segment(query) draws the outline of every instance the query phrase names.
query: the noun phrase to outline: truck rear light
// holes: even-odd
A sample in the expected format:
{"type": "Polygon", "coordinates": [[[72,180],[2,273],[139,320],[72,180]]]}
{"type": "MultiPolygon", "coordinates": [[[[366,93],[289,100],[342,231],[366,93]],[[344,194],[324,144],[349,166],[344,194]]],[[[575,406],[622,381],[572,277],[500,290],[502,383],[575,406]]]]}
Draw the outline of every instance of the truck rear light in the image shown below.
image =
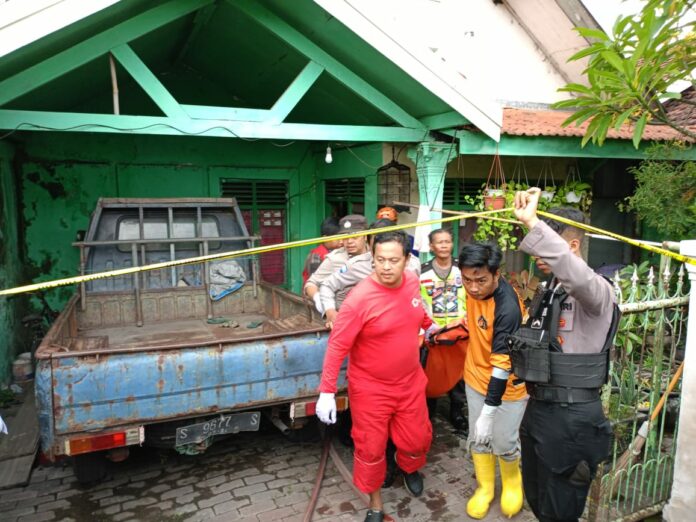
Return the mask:
{"type": "MultiPolygon", "coordinates": [[[[292,421],[299,418],[308,417],[316,414],[316,400],[309,401],[296,401],[290,404],[290,417],[292,421]]],[[[337,411],[345,411],[348,407],[348,396],[337,396],[336,401],[337,411]]]]}
{"type": "Polygon", "coordinates": [[[93,436],[70,439],[65,441],[65,453],[68,455],[76,455],[137,444],[141,444],[144,440],[144,427],[138,427],[129,429],[122,431],[93,436]]]}

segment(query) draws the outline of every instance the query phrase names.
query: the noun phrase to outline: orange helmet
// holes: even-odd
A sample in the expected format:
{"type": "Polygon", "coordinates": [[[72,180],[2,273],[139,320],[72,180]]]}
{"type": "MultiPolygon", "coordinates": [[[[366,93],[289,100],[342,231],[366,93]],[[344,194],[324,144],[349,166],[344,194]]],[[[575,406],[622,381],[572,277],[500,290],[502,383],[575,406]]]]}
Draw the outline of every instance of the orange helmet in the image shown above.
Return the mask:
{"type": "Polygon", "coordinates": [[[394,208],[390,207],[383,207],[379,209],[376,215],[376,219],[388,219],[396,223],[398,222],[398,216],[397,212],[394,208]]]}

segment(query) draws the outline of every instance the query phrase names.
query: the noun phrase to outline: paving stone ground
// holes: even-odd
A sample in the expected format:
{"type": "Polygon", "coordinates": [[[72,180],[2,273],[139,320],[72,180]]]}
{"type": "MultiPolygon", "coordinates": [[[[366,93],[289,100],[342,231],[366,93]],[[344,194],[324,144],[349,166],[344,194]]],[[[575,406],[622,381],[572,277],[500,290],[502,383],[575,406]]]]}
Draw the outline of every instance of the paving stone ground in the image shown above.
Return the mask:
{"type": "MultiPolygon", "coordinates": [[[[69,462],[35,468],[28,486],[0,491],[0,519],[4,522],[36,522],[41,521],[84,522],[156,521],[160,522],[207,521],[302,521],[318,469],[321,453],[321,442],[291,442],[272,427],[264,427],[260,432],[239,434],[213,445],[205,454],[194,456],[179,455],[173,451],[137,447],[126,462],[110,464],[107,477],[97,485],[82,488],[77,482],[69,462]]],[[[424,472],[426,490],[420,498],[410,497],[399,477],[394,486],[383,491],[386,512],[399,521],[466,521],[465,504],[475,488],[472,465],[464,449],[464,440],[454,433],[442,416],[434,419],[434,440],[424,472]]],[[[313,521],[363,521],[366,508],[329,459],[313,521]]],[[[335,441],[338,452],[348,468],[352,469],[351,451],[335,441]]],[[[505,521],[495,501],[486,520],[505,521]]],[[[533,515],[526,509],[513,519],[517,522],[534,521],[533,515]]]]}

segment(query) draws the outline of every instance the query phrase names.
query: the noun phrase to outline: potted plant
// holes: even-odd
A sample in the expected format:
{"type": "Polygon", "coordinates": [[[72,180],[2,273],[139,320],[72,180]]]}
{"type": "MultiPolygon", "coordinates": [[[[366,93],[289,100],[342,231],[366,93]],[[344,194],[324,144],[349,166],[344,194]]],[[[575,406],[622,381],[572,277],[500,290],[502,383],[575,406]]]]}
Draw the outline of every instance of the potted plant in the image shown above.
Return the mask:
{"type": "Polygon", "coordinates": [[[579,180],[571,180],[558,188],[555,195],[555,204],[563,206],[571,206],[579,209],[585,213],[589,212],[592,201],[592,192],[590,184],[579,180]]]}
{"type": "Polygon", "coordinates": [[[484,210],[499,210],[505,208],[505,204],[504,189],[500,188],[495,189],[491,188],[486,188],[483,197],[484,201],[484,210]]]}
{"type": "Polygon", "coordinates": [[[547,158],[543,163],[537,184],[538,187],[543,187],[540,197],[542,201],[551,202],[554,198],[556,191],[555,183],[554,183],[552,166],[550,162],[547,158]]]}
{"type": "MultiPolygon", "coordinates": [[[[512,222],[510,216],[505,217],[496,215],[489,218],[477,218],[477,227],[473,237],[477,241],[495,240],[502,250],[514,249],[519,239],[519,227],[512,222]]],[[[500,205],[500,209],[512,206],[515,190],[522,190],[522,185],[510,183],[503,188],[497,189],[491,194],[485,183],[481,191],[475,196],[465,196],[465,201],[477,210],[490,210],[493,204],[500,205]],[[494,196],[494,200],[487,199],[494,196]]]]}
{"type": "Polygon", "coordinates": [[[484,186],[483,197],[483,210],[499,210],[505,208],[505,192],[506,184],[501,159],[497,151],[494,156],[487,180],[484,186]]]}

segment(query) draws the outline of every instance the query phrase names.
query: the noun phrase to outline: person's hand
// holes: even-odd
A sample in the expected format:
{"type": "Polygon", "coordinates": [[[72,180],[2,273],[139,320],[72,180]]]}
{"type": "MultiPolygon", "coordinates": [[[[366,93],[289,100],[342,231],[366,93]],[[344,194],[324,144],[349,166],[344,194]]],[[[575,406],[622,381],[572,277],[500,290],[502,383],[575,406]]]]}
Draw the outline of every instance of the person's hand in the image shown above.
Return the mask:
{"type": "Polygon", "coordinates": [[[538,223],[537,210],[539,199],[540,199],[541,191],[538,187],[532,187],[525,191],[519,191],[515,193],[514,200],[514,213],[517,219],[520,221],[530,230],[538,223]]]}
{"type": "Polygon", "coordinates": [[[335,393],[323,393],[322,391],[316,404],[316,414],[320,421],[326,424],[334,424],[336,421],[336,408],[335,393]]]}
{"type": "Polygon", "coordinates": [[[325,311],[326,323],[326,327],[330,329],[332,329],[338,313],[335,309],[328,309],[325,311]]]}
{"type": "Polygon", "coordinates": [[[425,340],[428,344],[432,341],[433,334],[434,335],[439,332],[441,328],[435,323],[432,323],[425,332],[425,340]]]}
{"type": "Polygon", "coordinates": [[[474,440],[476,445],[487,445],[490,441],[492,437],[494,419],[497,409],[497,407],[484,404],[481,413],[476,421],[474,433],[474,440]]]}
{"type": "Polygon", "coordinates": [[[324,309],[323,304],[321,300],[320,293],[316,292],[313,297],[313,302],[314,300],[316,310],[320,313],[318,314],[324,315],[325,310],[324,309]]]}

